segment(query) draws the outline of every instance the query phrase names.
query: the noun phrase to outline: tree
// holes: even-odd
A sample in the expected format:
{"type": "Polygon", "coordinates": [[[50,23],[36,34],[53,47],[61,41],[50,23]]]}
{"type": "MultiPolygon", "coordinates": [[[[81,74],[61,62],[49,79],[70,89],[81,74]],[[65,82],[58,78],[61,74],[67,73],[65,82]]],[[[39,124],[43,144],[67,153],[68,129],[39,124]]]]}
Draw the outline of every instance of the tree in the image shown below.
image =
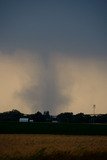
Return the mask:
{"type": "Polygon", "coordinates": [[[67,112],[66,113],[62,113],[57,116],[58,121],[61,122],[73,122],[74,120],[72,111],[71,113],[67,112]]]}
{"type": "Polygon", "coordinates": [[[23,116],[23,114],[17,110],[14,109],[14,110],[6,112],[1,113],[0,116],[0,120],[7,121],[19,121],[19,118],[23,116]]]}
{"type": "Polygon", "coordinates": [[[44,111],[43,117],[44,115],[44,120],[49,122],[50,120],[51,122],[51,117],[49,111],[44,111]]]}

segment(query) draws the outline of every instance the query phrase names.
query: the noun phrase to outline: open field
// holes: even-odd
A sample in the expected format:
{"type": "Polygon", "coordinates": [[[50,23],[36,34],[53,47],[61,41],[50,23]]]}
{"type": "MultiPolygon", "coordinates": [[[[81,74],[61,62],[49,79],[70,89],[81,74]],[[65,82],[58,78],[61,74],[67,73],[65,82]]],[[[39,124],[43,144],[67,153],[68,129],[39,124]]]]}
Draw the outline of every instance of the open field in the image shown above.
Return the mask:
{"type": "Polygon", "coordinates": [[[81,136],[61,135],[45,135],[23,134],[0,134],[0,160],[49,160],[107,160],[107,137],[105,136],[81,136]]]}
{"type": "Polygon", "coordinates": [[[14,134],[20,133],[21,134],[52,134],[75,135],[107,135],[107,124],[92,124],[84,123],[86,124],[80,123],[48,123],[43,123],[45,122],[37,123],[27,123],[11,122],[0,122],[0,133],[2,134],[6,133],[7,134],[15,133],[14,134]]]}

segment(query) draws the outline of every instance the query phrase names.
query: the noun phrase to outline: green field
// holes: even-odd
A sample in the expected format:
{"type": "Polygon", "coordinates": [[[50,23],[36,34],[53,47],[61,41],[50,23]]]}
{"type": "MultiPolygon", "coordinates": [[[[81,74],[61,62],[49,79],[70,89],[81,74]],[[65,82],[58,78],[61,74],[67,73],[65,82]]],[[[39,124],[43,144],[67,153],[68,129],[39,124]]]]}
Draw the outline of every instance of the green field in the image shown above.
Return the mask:
{"type": "Polygon", "coordinates": [[[9,133],[24,134],[56,134],[73,135],[107,135],[107,125],[105,124],[81,124],[63,123],[27,123],[11,122],[0,122],[0,133],[4,133],[2,134],[9,133]]]}

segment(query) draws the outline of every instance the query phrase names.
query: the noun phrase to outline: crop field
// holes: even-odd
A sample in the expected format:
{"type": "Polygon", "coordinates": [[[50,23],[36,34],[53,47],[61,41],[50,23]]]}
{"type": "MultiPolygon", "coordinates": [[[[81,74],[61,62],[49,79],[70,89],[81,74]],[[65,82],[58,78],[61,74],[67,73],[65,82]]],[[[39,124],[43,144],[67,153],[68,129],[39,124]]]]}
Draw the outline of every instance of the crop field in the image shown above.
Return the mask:
{"type": "Polygon", "coordinates": [[[0,160],[107,160],[107,137],[105,136],[83,136],[63,135],[56,135],[28,134],[0,134],[0,160]]]}

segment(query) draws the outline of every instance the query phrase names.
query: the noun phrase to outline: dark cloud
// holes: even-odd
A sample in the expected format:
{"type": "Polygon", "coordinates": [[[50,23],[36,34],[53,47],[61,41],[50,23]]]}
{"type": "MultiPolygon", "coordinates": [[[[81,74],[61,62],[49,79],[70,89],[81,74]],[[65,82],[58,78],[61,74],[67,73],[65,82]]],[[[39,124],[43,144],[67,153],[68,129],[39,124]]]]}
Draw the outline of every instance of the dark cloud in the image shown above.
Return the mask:
{"type": "Polygon", "coordinates": [[[11,2],[6,0],[0,2],[0,23],[1,21],[0,30],[0,50],[13,52],[18,49],[28,50],[34,52],[38,52],[45,57],[51,52],[60,52],[69,56],[74,54],[78,56],[84,56],[88,57],[93,56],[106,56],[107,50],[107,44],[106,46],[107,38],[107,9],[107,2],[104,0],[103,1],[97,0],[91,1],[93,0],[87,1],[83,0],[80,2],[79,0],[75,1],[48,1],[50,0],[42,1],[19,1],[15,0],[15,1],[11,0],[11,2]]]}

